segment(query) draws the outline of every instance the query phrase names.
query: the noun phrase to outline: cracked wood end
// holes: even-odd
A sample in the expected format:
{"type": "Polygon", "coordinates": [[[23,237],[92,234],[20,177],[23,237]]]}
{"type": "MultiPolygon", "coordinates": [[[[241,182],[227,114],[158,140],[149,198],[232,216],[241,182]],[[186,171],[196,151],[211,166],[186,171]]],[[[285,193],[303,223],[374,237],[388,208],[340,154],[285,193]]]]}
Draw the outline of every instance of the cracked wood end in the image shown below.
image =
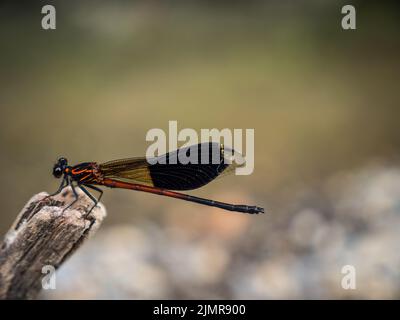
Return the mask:
{"type": "Polygon", "coordinates": [[[66,187],[60,194],[46,199],[48,194],[44,192],[37,194],[30,199],[18,216],[0,245],[0,299],[34,299],[42,288],[42,280],[45,275],[41,269],[46,265],[50,265],[57,269],[90,236],[96,232],[106,215],[105,207],[101,204],[95,207],[88,216],[87,213],[93,205],[92,201],[80,191],[79,200],[72,207],[62,212],[73,200],[73,195],[70,187],[66,187]]]}

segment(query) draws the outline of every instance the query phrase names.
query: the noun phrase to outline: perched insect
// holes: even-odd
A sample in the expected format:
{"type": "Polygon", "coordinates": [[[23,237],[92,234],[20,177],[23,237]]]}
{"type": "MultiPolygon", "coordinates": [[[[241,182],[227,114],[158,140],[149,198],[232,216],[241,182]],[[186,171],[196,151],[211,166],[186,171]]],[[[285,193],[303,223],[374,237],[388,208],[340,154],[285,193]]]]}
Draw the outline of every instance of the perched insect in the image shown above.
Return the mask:
{"type": "Polygon", "coordinates": [[[115,160],[100,164],[93,162],[81,163],[70,167],[66,158],[60,158],[54,166],[53,171],[54,177],[63,179],[58,191],[52,195],[59,194],[64,187],[71,186],[75,199],[68,207],[74,204],[78,199],[76,187],[80,188],[95,203],[90,211],[95,207],[100,200],[103,192],[98,186],[136,190],[188,201],[232,211],[254,214],[264,213],[264,209],[256,206],[230,204],[197,197],[172,191],[170,190],[192,190],[203,186],[220,176],[232,171],[240,165],[227,159],[224,154],[241,155],[231,149],[225,150],[223,146],[217,143],[205,143],[179,149],[148,161],[145,157],[115,160]],[[194,150],[197,161],[186,163],[180,160],[179,154],[189,156],[194,150]],[[97,199],[86,189],[92,189],[100,193],[97,199]],[[214,155],[218,156],[216,162],[214,155]],[[177,159],[174,163],[171,159],[177,159]],[[204,158],[209,159],[203,162],[204,158]]]}

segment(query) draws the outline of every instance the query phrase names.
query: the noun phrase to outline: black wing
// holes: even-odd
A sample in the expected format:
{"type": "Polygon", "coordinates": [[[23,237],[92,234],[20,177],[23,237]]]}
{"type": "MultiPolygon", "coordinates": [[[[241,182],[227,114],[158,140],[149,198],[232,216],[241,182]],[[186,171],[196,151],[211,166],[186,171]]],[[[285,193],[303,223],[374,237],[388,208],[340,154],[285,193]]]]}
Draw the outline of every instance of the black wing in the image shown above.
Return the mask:
{"type": "Polygon", "coordinates": [[[225,151],[223,145],[216,143],[204,143],[179,149],[170,153],[148,160],[145,158],[134,158],[111,161],[100,165],[100,169],[104,176],[111,179],[148,185],[171,190],[189,190],[198,188],[207,184],[222,174],[232,171],[237,165],[225,157],[225,151]],[[187,164],[184,158],[190,158],[192,161],[187,164]],[[171,163],[173,159],[177,159],[175,163],[171,163]],[[196,163],[191,159],[198,159],[196,163]]]}

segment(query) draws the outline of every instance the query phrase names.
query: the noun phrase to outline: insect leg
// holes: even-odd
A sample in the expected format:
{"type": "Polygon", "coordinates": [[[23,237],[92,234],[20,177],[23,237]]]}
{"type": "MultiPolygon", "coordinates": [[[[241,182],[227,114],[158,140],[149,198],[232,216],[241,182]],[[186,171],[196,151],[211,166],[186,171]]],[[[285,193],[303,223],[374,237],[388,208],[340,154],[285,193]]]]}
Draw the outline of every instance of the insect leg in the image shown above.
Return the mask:
{"type": "Polygon", "coordinates": [[[68,177],[64,176],[62,181],[57,191],[53,193],[48,195],[39,201],[35,207],[35,210],[40,204],[44,203],[50,198],[58,194],[62,191],[62,189],[68,185],[67,178],[68,177]]]}
{"type": "Polygon", "coordinates": [[[72,202],[65,208],[64,208],[63,212],[68,209],[78,201],[79,197],[79,196],[76,191],[75,187],[73,183],[74,182],[70,180],[72,179],[67,178],[68,180],[68,185],[70,185],[73,192],[75,198],[73,202],[72,202]]]}
{"type": "MultiPolygon", "coordinates": [[[[79,184],[78,183],[78,187],[94,202],[94,204],[91,208],[87,214],[88,215],[90,214],[93,209],[97,204],[102,195],[102,191],[100,189],[93,187],[92,188],[92,189],[97,190],[97,189],[101,191],[101,194],[99,198],[97,200],[83,185],[79,184]]],[[[86,187],[90,187],[91,186],[85,185],[86,187]]]]}
{"type": "Polygon", "coordinates": [[[64,177],[57,191],[47,196],[50,197],[54,196],[58,194],[62,191],[62,189],[68,185],[67,178],[68,177],[64,177]]]}
{"type": "Polygon", "coordinates": [[[103,194],[103,190],[99,188],[89,184],[84,184],[85,187],[90,188],[100,193],[99,197],[97,198],[97,202],[100,202],[100,198],[101,199],[103,194]]]}

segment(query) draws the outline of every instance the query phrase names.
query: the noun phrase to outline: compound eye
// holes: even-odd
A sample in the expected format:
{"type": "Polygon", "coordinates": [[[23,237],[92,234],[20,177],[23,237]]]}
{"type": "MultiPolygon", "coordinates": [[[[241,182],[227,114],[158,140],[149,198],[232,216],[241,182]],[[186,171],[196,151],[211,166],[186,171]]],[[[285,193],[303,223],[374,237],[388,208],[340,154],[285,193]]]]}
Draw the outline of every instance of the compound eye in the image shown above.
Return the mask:
{"type": "Polygon", "coordinates": [[[68,161],[67,163],[67,159],[62,157],[62,158],[59,159],[58,162],[61,166],[63,166],[67,165],[68,161]]]}
{"type": "Polygon", "coordinates": [[[60,167],[56,167],[53,169],[53,173],[54,177],[59,178],[62,176],[62,169],[60,167]]]}

